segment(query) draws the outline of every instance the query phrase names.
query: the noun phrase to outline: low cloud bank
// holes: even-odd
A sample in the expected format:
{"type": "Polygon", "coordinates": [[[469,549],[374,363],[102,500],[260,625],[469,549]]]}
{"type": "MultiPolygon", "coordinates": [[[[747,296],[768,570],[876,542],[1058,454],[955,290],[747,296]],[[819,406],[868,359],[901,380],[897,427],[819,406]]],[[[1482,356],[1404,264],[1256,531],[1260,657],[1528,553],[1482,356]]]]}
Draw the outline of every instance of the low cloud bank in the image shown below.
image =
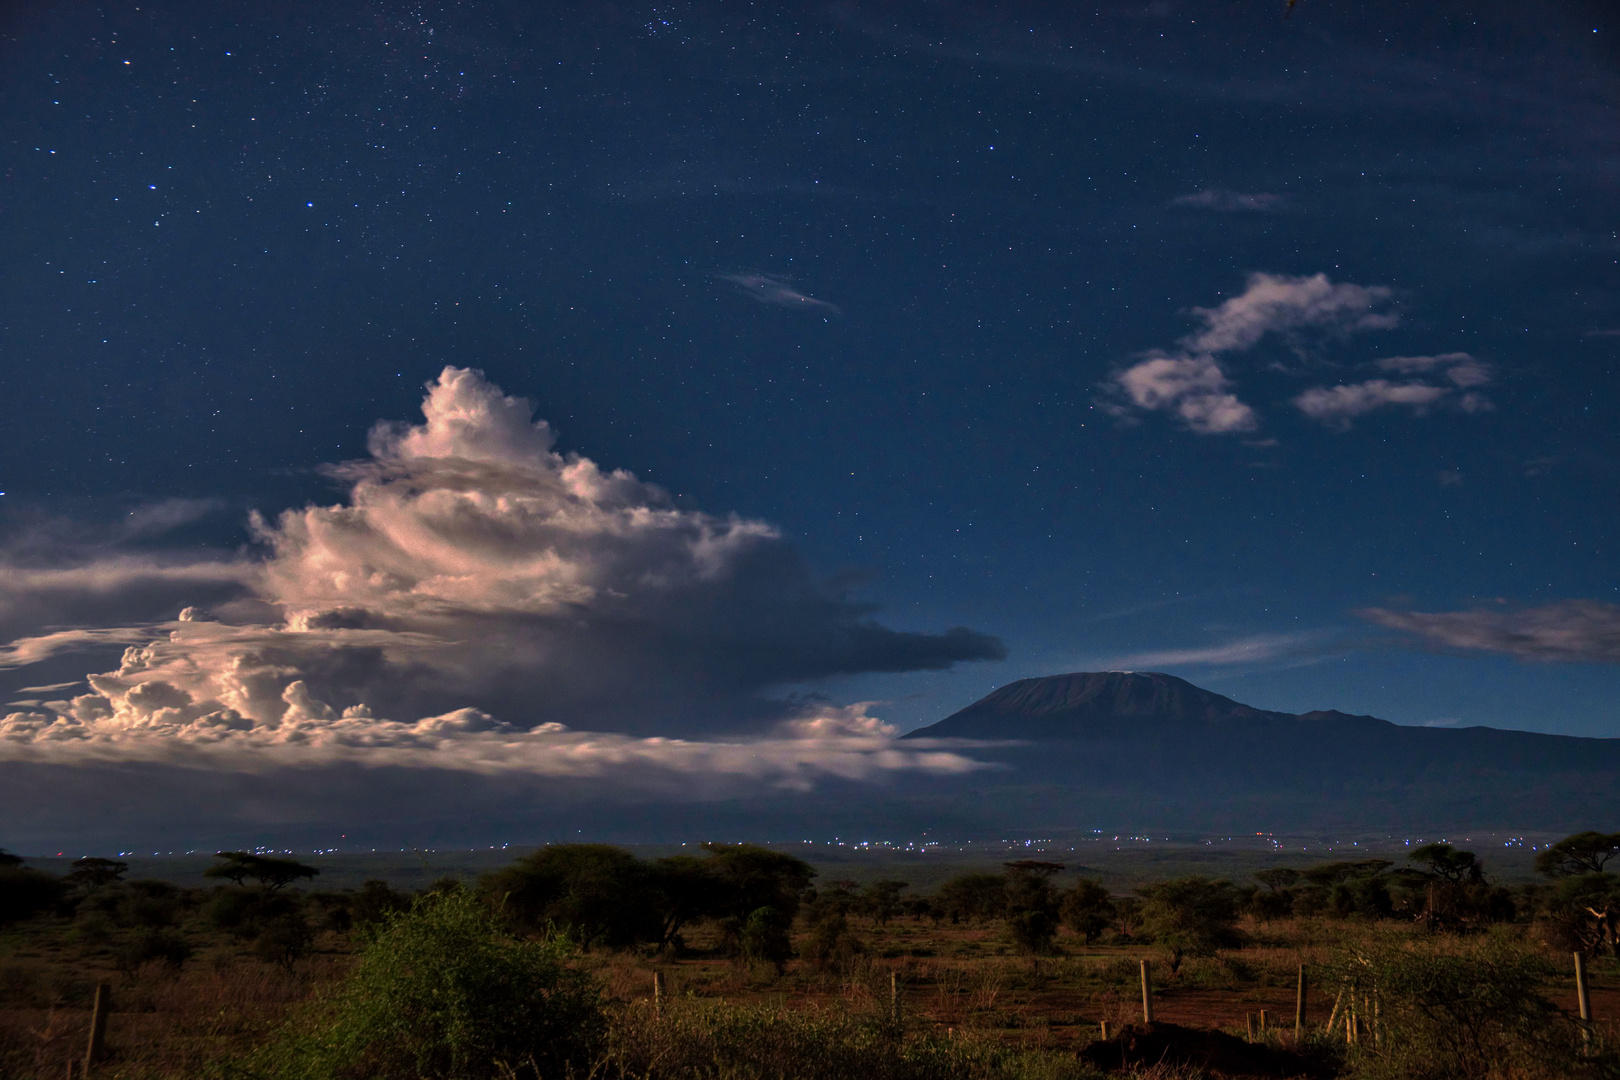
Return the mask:
{"type": "Polygon", "coordinates": [[[771,695],[784,686],[841,674],[937,669],[1005,654],[998,640],[960,627],[938,634],[895,631],[872,620],[872,610],[818,583],[776,530],[765,522],[677,508],[662,489],[554,448],[554,434],[525,401],[505,395],[475,371],[447,368],[429,388],[420,425],[380,424],[371,433],[369,458],[330,470],[349,487],[345,500],[252,519],[259,555],[162,561],[109,557],[72,567],[13,566],[17,589],[0,613],[14,637],[0,649],[0,668],[22,669],[89,649],[126,646],[118,668],[88,675],[75,694],[59,683],[13,702],[0,720],[0,759],[21,762],[146,762],[245,771],[338,763],[556,777],[610,777],[633,786],[732,782],[802,788],[819,775],[859,779],[897,770],[954,773],[977,767],[957,750],[895,743],[895,731],[856,707],[798,706],[771,695]],[[87,618],[99,609],[124,613],[192,592],[210,597],[167,620],[117,624],[87,618]]]}

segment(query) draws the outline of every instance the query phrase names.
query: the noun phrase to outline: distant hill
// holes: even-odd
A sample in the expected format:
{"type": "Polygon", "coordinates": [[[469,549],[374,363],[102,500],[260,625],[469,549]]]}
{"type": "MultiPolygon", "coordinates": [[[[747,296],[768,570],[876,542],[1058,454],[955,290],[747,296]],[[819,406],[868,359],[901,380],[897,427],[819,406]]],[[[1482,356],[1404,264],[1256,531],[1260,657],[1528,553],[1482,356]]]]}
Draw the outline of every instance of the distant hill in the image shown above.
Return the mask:
{"type": "Polygon", "coordinates": [[[1163,673],[1099,672],[1019,680],[935,724],[910,733],[908,739],[959,739],[1001,743],[972,753],[1002,766],[995,775],[977,774],[969,784],[977,816],[964,803],[964,792],[948,800],[962,819],[1053,828],[1158,826],[1197,830],[1234,829],[1247,832],[1326,828],[1403,831],[1451,828],[1546,829],[1620,827],[1620,739],[1591,739],[1487,728],[1418,728],[1328,710],[1294,714],[1256,709],[1163,673]]]}

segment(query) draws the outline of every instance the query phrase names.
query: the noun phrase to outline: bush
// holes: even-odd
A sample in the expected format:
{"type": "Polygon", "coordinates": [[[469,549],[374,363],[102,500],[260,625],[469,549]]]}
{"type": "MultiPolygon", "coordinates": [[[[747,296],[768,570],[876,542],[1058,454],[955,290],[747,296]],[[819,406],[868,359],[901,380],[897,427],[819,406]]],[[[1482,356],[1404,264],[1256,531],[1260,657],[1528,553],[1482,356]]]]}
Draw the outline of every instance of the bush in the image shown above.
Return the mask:
{"type": "Polygon", "coordinates": [[[1021,952],[1034,955],[1043,955],[1053,952],[1053,942],[1058,925],[1057,920],[1045,910],[1033,909],[1009,914],[1006,921],[1006,937],[1021,952]]]}
{"type": "Polygon", "coordinates": [[[314,932],[301,912],[294,910],[273,918],[264,924],[254,942],[254,954],[264,961],[277,964],[286,970],[291,971],[295,963],[309,952],[314,940],[314,932]]]}
{"type": "Polygon", "coordinates": [[[0,925],[27,919],[52,906],[61,898],[67,887],[62,881],[42,872],[13,863],[0,865],[0,925]]]}
{"type": "Polygon", "coordinates": [[[160,962],[177,971],[193,954],[192,946],[179,934],[171,930],[153,927],[145,927],[138,931],[118,950],[117,959],[120,970],[131,972],[149,963],[160,962]]]}
{"type": "Polygon", "coordinates": [[[487,907],[466,889],[418,900],[408,912],[387,917],[363,946],[354,973],[323,1003],[293,1022],[249,1063],[249,1073],[286,1080],[487,1080],[507,1069],[515,1077],[545,1078],[585,1072],[598,1050],[605,1025],[599,992],[589,977],[569,967],[570,949],[561,939],[515,940],[503,934],[487,907]]]}
{"type": "Polygon", "coordinates": [[[739,934],[739,945],[741,954],[750,961],[771,963],[780,974],[793,953],[788,927],[781,914],[774,908],[766,906],[753,910],[743,924],[739,934]]]}
{"type": "Polygon", "coordinates": [[[1351,1059],[1356,1075],[1424,1080],[1603,1076],[1598,1058],[1582,1058],[1579,1034],[1542,993],[1543,982],[1554,974],[1546,961],[1525,947],[1497,936],[1471,943],[1423,941],[1369,946],[1343,951],[1334,965],[1334,980],[1345,989],[1344,1000],[1357,999],[1358,1027],[1371,1028],[1358,1042],[1351,1059]]]}
{"type": "Polygon", "coordinates": [[[847,916],[835,907],[823,912],[812,922],[800,945],[800,952],[804,959],[821,969],[844,969],[863,949],[861,943],[849,930],[847,916]]]}

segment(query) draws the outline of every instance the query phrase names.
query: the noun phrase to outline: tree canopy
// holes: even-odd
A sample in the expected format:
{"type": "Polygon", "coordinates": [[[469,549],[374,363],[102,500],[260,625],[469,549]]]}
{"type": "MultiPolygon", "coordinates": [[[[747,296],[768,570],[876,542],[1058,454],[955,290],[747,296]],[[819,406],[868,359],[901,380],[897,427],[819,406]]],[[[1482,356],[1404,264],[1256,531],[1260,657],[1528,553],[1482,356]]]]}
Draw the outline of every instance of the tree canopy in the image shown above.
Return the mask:
{"type": "Polygon", "coordinates": [[[1603,872],[1607,862],[1620,854],[1620,833],[1605,834],[1594,831],[1585,831],[1567,837],[1539,853],[1534,861],[1536,871],[1550,878],[1556,878],[1603,872]]]}
{"type": "Polygon", "coordinates": [[[268,891],[276,891],[299,879],[316,877],[321,871],[291,859],[273,857],[238,851],[217,853],[215,857],[223,861],[204,871],[204,877],[228,880],[241,887],[248,878],[256,880],[268,891]]]}

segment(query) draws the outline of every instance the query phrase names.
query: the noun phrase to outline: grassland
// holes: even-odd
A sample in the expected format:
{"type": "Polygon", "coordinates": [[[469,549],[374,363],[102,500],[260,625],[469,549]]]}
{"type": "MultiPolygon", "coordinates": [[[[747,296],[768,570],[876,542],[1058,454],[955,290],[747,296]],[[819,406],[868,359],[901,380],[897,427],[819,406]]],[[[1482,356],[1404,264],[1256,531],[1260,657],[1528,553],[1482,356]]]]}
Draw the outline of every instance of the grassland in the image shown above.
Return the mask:
{"type": "MultiPolygon", "coordinates": [[[[1446,1075],[1344,1055],[1342,1031],[1322,1029],[1334,1009],[1346,956],[1415,948],[1468,958],[1496,942],[1538,959],[1537,991],[1554,1008],[1535,1023],[1570,1031],[1576,999],[1567,956],[1542,944],[1528,912],[1522,918],[1465,935],[1434,934],[1404,919],[1241,918],[1241,947],[1186,959],[1172,976],[1164,948],[1109,933],[1090,944],[1064,929],[1048,955],[1024,955],[1000,922],[900,915],[885,922],[852,912],[848,948],[829,961],[789,960],[783,969],[729,955],[723,927],[708,921],[689,928],[680,954],[643,947],[582,953],[573,962],[599,982],[620,1041],[648,1040],[653,1020],[655,976],[663,986],[659,1024],[706,1016],[693,1030],[715,1032],[745,1015],[779,1017],[770,1039],[788,1038],[783,1016],[822,1024],[864,1023],[924,1046],[975,1054],[1012,1053],[983,1076],[1094,1076],[1075,1055],[1098,1038],[1102,1021],[1119,1026],[1141,1019],[1140,962],[1152,964],[1156,1020],[1248,1038],[1250,1019],[1264,1012],[1272,1028],[1261,1039],[1291,1045],[1296,981],[1301,964],[1312,976],[1306,1032],[1324,1068],[1356,1075],[1446,1075]]],[[[114,987],[107,1059],[95,1075],[139,1080],[224,1075],[353,971],[363,938],[337,915],[345,905],[306,890],[296,902],[311,936],[299,949],[266,948],[266,936],[221,924],[219,890],[198,876],[208,858],[151,865],[132,859],[131,879],[167,869],[177,889],[71,911],[57,909],[0,930],[0,1078],[60,1078],[83,1052],[93,988],[100,982],[114,987]]],[[[1074,861],[1097,871],[1117,894],[1143,882],[1193,870],[1236,878],[1248,867],[1280,861],[1264,849],[1191,844],[1109,849],[1099,842],[1074,861]]],[[[420,888],[447,876],[468,879],[511,860],[512,852],[379,853],[328,860],[320,882],[328,897],[340,897],[362,879],[388,875],[396,888],[420,888]]],[[[955,873],[998,866],[1010,854],[988,848],[967,852],[817,852],[821,880],[900,878],[924,894],[955,873]]],[[[1620,964],[1610,957],[1589,960],[1597,1048],[1620,1043],[1620,964]]],[[[746,1055],[687,1075],[783,1077],[782,1064],[746,1055]]],[[[1612,1060],[1587,1058],[1593,1075],[1611,1075],[1612,1060]]],[[[807,928],[800,921],[793,934],[801,953],[807,928]]],[[[1501,1073],[1528,1077],[1563,1075],[1555,1071],[1501,1073]]],[[[675,1076],[667,1062],[649,1073],[675,1076]]]]}

